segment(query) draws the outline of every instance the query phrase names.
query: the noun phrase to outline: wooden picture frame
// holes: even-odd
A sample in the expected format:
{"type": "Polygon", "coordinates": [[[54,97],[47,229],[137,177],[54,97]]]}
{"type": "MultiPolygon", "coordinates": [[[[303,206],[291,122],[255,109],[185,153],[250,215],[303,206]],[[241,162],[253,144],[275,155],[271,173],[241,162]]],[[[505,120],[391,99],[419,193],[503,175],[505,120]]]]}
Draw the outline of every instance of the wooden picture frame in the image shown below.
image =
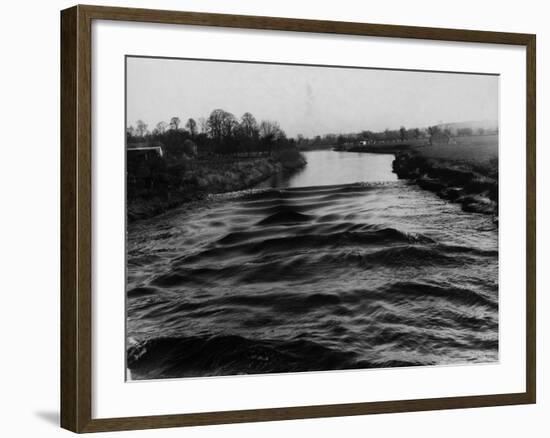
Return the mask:
{"type": "Polygon", "coordinates": [[[79,6],[61,11],[61,427],[76,432],[91,432],[297,419],[479,407],[536,403],[536,302],[535,279],[535,194],[536,80],[535,75],[536,35],[526,34],[447,29],[265,17],[90,6],[79,6]],[[92,274],[91,266],[92,228],[92,158],[91,154],[92,108],[91,73],[92,69],[91,28],[93,20],[105,20],[286,31],[462,42],[470,42],[524,46],[526,50],[526,121],[527,173],[526,300],[526,391],[519,393],[309,406],[120,418],[92,419],[92,274]]]}

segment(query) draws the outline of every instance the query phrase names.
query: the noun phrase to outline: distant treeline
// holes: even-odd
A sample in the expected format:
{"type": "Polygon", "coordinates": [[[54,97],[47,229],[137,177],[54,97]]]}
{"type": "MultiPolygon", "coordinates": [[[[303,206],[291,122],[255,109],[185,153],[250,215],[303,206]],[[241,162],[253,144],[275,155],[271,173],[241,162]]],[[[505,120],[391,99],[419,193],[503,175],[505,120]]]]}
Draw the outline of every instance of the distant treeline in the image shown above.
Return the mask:
{"type": "Polygon", "coordinates": [[[138,120],[135,125],[127,127],[127,143],[129,147],[136,144],[145,143],[152,145],[161,142],[167,155],[176,157],[193,149],[197,155],[244,155],[253,156],[270,154],[277,150],[282,150],[296,147],[296,140],[288,138],[278,122],[269,120],[258,121],[251,113],[245,112],[239,120],[232,114],[222,109],[214,109],[207,118],[188,119],[184,125],[178,117],[172,117],[170,122],[159,121],[152,130],[142,120],[138,120]]]}
{"type": "Polygon", "coordinates": [[[446,127],[442,127],[438,125],[434,125],[426,128],[416,128],[408,129],[402,126],[398,129],[393,130],[387,129],[383,131],[376,131],[365,130],[358,133],[342,134],[328,134],[321,136],[319,135],[312,138],[306,138],[299,134],[296,140],[298,147],[303,150],[319,148],[327,148],[336,145],[342,145],[365,141],[369,143],[387,142],[426,139],[427,142],[431,137],[444,136],[450,137],[453,136],[468,136],[494,134],[498,131],[495,129],[477,128],[475,129],[467,127],[458,128],[446,127]]]}
{"type": "Polygon", "coordinates": [[[161,142],[168,156],[178,156],[193,148],[198,155],[232,155],[247,156],[270,155],[276,150],[293,149],[297,148],[301,150],[330,148],[364,141],[368,143],[403,142],[409,140],[422,141],[443,136],[448,137],[454,136],[463,137],[478,135],[496,134],[499,128],[470,127],[446,125],[436,125],[423,128],[407,128],[403,126],[398,129],[379,131],[366,130],[356,133],[319,135],[309,138],[299,134],[295,138],[288,138],[278,122],[269,120],[258,121],[250,112],[244,113],[240,119],[222,109],[214,109],[207,118],[189,119],[183,125],[179,117],[172,117],[169,122],[159,121],[152,130],[141,119],[127,129],[127,142],[129,146],[140,143],[154,144],[161,142]]]}

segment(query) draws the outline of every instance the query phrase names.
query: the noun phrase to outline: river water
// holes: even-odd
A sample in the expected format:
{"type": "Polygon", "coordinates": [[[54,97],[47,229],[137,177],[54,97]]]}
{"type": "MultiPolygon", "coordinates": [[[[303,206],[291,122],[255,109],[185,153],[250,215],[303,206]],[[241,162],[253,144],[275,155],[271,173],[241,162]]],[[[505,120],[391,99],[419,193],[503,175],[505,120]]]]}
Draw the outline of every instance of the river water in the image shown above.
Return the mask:
{"type": "Polygon", "coordinates": [[[488,216],[463,212],[458,205],[441,200],[434,194],[397,179],[390,169],[393,156],[325,151],[306,152],[308,164],[299,174],[277,176],[251,190],[214,196],[204,201],[128,225],[127,243],[127,365],[132,379],[267,373],[491,362],[498,360],[498,230],[488,216]]]}

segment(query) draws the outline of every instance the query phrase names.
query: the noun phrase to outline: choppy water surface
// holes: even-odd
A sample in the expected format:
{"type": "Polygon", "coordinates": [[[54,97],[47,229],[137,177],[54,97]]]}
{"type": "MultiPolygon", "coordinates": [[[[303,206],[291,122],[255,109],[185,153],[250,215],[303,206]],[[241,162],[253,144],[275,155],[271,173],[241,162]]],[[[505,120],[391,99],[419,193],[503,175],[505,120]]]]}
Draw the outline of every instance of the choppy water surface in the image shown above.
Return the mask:
{"type": "MultiPolygon", "coordinates": [[[[332,172],[341,174],[325,178],[310,167],[306,177],[279,178],[283,186],[215,196],[199,204],[175,210],[163,216],[131,224],[128,229],[127,256],[127,364],[133,379],[201,376],[485,362],[498,360],[498,231],[488,216],[462,212],[459,207],[405,182],[395,181],[390,162],[382,172],[380,158],[365,154],[344,154],[343,161],[354,155],[365,162],[354,167],[331,163],[332,172]],[[371,182],[369,169],[372,164],[380,182],[371,182]],[[316,184],[296,187],[316,179],[316,184]]],[[[335,161],[335,152],[309,152],[308,167],[323,154],[335,161]]]]}

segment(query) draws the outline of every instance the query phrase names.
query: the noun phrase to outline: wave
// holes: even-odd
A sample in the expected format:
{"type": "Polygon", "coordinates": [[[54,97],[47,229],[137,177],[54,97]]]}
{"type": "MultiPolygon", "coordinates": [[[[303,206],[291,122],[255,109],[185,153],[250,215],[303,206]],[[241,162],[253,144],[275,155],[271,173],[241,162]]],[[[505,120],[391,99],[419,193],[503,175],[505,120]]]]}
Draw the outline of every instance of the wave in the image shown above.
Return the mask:
{"type": "Polygon", "coordinates": [[[275,213],[261,220],[257,225],[276,224],[292,224],[302,222],[307,222],[312,220],[312,216],[304,214],[291,210],[280,210],[275,213]]]}
{"type": "Polygon", "coordinates": [[[408,299],[414,298],[415,299],[425,298],[438,299],[442,298],[449,302],[470,305],[474,305],[485,306],[495,310],[498,308],[498,302],[485,296],[474,290],[456,287],[449,285],[439,285],[422,282],[407,281],[405,282],[396,282],[389,285],[384,291],[389,294],[399,294],[408,299]]]}
{"type": "Polygon", "coordinates": [[[498,357],[498,234],[488,217],[468,213],[415,186],[395,184],[359,184],[251,191],[217,196],[194,208],[168,214],[158,220],[131,226],[128,237],[128,278],[127,297],[128,337],[135,339],[127,348],[127,363],[134,379],[310,371],[495,361],[498,357]]]}
{"type": "MultiPolygon", "coordinates": [[[[425,268],[431,266],[463,265],[469,262],[479,262],[484,258],[490,259],[495,255],[495,251],[488,250],[488,251],[473,248],[449,246],[438,244],[431,244],[429,239],[425,240],[417,236],[409,238],[408,242],[413,242],[413,244],[406,244],[380,249],[372,249],[365,251],[358,251],[340,252],[337,254],[328,254],[323,257],[324,263],[355,263],[364,267],[373,266],[386,266],[390,267],[394,266],[419,267],[425,268]]],[[[407,238],[403,240],[407,243],[407,238]]]]}
{"type": "Polygon", "coordinates": [[[416,270],[421,269],[459,267],[474,263],[480,264],[492,262],[495,252],[491,250],[441,245],[422,235],[414,235],[388,228],[379,230],[364,232],[344,232],[324,234],[309,234],[268,238],[261,234],[245,232],[227,235],[218,241],[218,245],[173,262],[169,271],[156,276],[151,282],[152,286],[207,285],[222,280],[247,283],[276,281],[300,277],[304,280],[324,276],[325,270],[350,269],[350,275],[355,268],[374,270],[378,268],[416,270]]]}
{"type": "Polygon", "coordinates": [[[127,366],[132,374],[132,378],[136,380],[180,377],[185,376],[251,374],[320,371],[396,366],[409,366],[422,365],[418,362],[408,361],[385,361],[369,363],[359,359],[356,353],[335,350],[318,343],[301,339],[293,340],[265,339],[250,339],[235,335],[217,335],[204,337],[157,338],[143,341],[129,347],[127,351],[127,366]]]}

